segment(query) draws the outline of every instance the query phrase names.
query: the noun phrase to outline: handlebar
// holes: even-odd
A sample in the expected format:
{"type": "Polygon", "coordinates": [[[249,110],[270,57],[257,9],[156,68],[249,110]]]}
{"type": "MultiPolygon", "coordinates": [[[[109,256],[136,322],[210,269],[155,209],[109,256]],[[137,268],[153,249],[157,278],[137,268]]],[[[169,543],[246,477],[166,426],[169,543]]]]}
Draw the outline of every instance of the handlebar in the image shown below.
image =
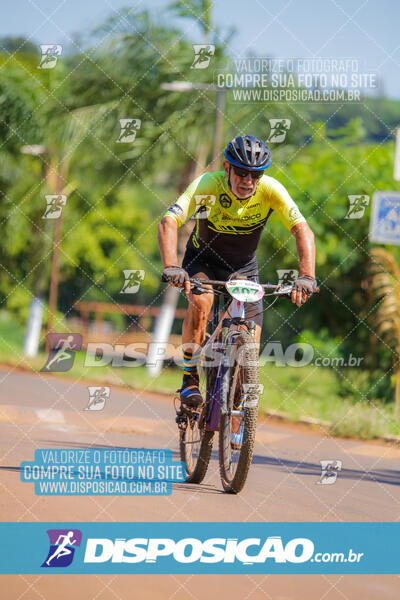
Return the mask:
{"type": "MultiPolygon", "coordinates": [[[[204,285],[209,285],[219,287],[225,287],[226,281],[191,278],[189,280],[192,285],[191,286],[200,288],[204,285]]],[[[291,290],[288,290],[289,286],[282,286],[282,284],[273,284],[268,283],[264,284],[260,284],[263,289],[268,290],[274,290],[278,292],[282,288],[282,292],[276,294],[284,296],[290,294],[291,290]]],[[[320,289],[317,287],[314,291],[314,293],[319,293],[320,289]]]]}
{"type": "MultiPolygon", "coordinates": [[[[205,284],[213,286],[218,286],[225,287],[226,281],[214,280],[210,280],[194,278],[190,278],[189,281],[194,284],[205,284]]],[[[268,284],[259,284],[265,289],[275,289],[281,286],[279,285],[281,284],[272,284],[266,283],[268,284]]]]}

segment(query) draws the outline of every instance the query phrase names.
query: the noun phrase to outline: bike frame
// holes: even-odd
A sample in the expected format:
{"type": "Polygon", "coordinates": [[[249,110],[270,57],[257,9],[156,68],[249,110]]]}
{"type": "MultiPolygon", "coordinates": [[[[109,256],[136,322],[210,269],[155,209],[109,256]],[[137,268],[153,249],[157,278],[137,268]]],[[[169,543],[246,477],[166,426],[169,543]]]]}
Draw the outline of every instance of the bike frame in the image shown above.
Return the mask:
{"type": "MultiPolygon", "coordinates": [[[[228,335],[223,338],[220,349],[223,353],[223,359],[219,364],[213,388],[210,394],[210,398],[206,418],[206,430],[218,431],[221,414],[226,414],[232,412],[228,404],[227,394],[223,391],[229,388],[229,381],[226,380],[229,376],[230,358],[230,353],[225,351],[229,342],[232,337],[241,332],[237,331],[229,331],[228,335]]],[[[232,310],[228,320],[230,326],[239,322],[248,326],[245,317],[245,302],[232,298],[227,310],[232,310]]],[[[210,345],[214,343],[214,333],[220,323],[219,311],[220,307],[219,297],[215,297],[213,305],[213,316],[212,320],[213,332],[210,338],[204,345],[201,352],[201,360],[203,360],[207,349],[210,345]]],[[[273,284],[260,284],[266,290],[272,290],[283,295],[290,294],[292,286],[284,286],[273,284]]],[[[226,282],[210,280],[204,280],[205,285],[209,284],[223,286],[226,282]]],[[[197,285],[203,281],[203,280],[196,280],[197,285]]]]}
{"type": "MultiPolygon", "coordinates": [[[[217,431],[219,427],[220,417],[221,413],[226,414],[229,409],[227,405],[227,395],[222,392],[224,385],[228,383],[226,378],[229,376],[230,358],[229,353],[224,352],[228,343],[228,336],[222,343],[220,349],[223,353],[223,359],[218,366],[214,385],[210,395],[210,399],[207,412],[206,421],[206,429],[209,430],[217,431]]],[[[238,318],[243,320],[245,316],[245,302],[232,299],[228,309],[231,308],[231,315],[229,319],[229,325],[233,324],[233,319],[238,318]]],[[[213,317],[212,322],[214,332],[220,322],[219,311],[220,305],[219,298],[214,298],[213,311],[213,317]]],[[[202,357],[209,346],[214,343],[211,338],[203,347],[201,354],[202,357]]],[[[238,331],[230,331],[229,338],[240,332],[238,331]]]]}
{"type": "MultiPolygon", "coordinates": [[[[204,402],[198,405],[187,404],[182,399],[176,418],[180,432],[180,454],[188,469],[187,481],[193,483],[201,483],[205,476],[211,456],[215,430],[219,432],[219,462],[221,479],[225,492],[238,493],[243,489],[251,463],[254,449],[258,408],[258,394],[253,386],[258,386],[258,354],[255,341],[256,323],[251,319],[245,317],[245,302],[258,302],[264,295],[262,290],[273,290],[272,295],[291,296],[292,286],[267,284],[247,285],[237,279],[247,279],[243,277],[231,278],[227,281],[222,281],[194,278],[189,279],[194,294],[210,293],[211,286],[219,287],[214,292],[210,337],[206,340],[200,351],[200,365],[203,370],[201,384],[201,389],[205,388],[204,402]],[[231,297],[228,307],[223,310],[224,314],[220,320],[220,296],[223,288],[231,297]],[[218,358],[214,350],[221,353],[218,358]]],[[[277,298],[262,311],[271,307],[277,298]]]]}

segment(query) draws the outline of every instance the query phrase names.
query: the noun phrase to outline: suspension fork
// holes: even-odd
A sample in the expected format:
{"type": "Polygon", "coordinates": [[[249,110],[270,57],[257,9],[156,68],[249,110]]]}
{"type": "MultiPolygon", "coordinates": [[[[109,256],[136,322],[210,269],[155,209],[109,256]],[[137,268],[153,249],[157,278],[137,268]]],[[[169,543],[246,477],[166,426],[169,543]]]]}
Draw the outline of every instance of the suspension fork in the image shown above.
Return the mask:
{"type": "Polygon", "coordinates": [[[207,423],[207,429],[217,431],[219,427],[220,417],[222,411],[226,412],[227,408],[227,396],[229,389],[229,375],[230,371],[229,366],[229,352],[228,355],[224,351],[226,347],[224,344],[221,350],[223,352],[222,359],[217,367],[217,371],[213,386],[210,391],[208,411],[206,419],[207,423]]]}
{"type": "Polygon", "coordinates": [[[231,349],[231,344],[225,344],[222,360],[219,371],[220,383],[220,413],[224,415],[228,414],[230,411],[230,407],[228,406],[229,386],[230,369],[231,349]]]}
{"type": "Polygon", "coordinates": [[[230,414],[232,408],[229,404],[230,370],[232,355],[231,348],[232,350],[231,337],[237,332],[230,332],[229,329],[234,318],[239,322],[244,319],[244,303],[239,301],[235,301],[231,303],[231,309],[232,315],[228,318],[223,318],[221,325],[219,322],[219,303],[216,298],[213,307],[213,327],[216,323],[216,328],[213,334],[208,340],[206,345],[214,343],[215,338],[221,333],[222,349],[222,360],[218,366],[213,388],[210,392],[210,401],[207,416],[207,429],[214,430],[218,429],[220,417],[221,414],[230,414]]]}

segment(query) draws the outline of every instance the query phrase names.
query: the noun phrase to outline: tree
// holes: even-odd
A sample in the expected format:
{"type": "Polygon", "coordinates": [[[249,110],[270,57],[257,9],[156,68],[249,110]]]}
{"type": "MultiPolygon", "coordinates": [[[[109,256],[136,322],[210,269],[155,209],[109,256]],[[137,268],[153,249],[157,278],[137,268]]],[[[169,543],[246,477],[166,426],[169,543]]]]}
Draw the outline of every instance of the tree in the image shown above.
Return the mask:
{"type": "Polygon", "coordinates": [[[397,415],[400,407],[400,270],[396,261],[391,253],[384,249],[375,247],[371,249],[368,284],[370,313],[369,320],[372,334],[371,345],[373,345],[372,351],[375,351],[375,343],[382,344],[391,351],[393,377],[395,385],[394,401],[397,415]]]}
{"type": "Polygon", "coordinates": [[[185,18],[194,19],[198,24],[204,35],[205,40],[207,41],[209,37],[211,29],[211,8],[212,4],[211,0],[189,0],[184,2],[178,1],[174,2],[169,6],[170,10],[174,12],[178,15],[185,18]]]}

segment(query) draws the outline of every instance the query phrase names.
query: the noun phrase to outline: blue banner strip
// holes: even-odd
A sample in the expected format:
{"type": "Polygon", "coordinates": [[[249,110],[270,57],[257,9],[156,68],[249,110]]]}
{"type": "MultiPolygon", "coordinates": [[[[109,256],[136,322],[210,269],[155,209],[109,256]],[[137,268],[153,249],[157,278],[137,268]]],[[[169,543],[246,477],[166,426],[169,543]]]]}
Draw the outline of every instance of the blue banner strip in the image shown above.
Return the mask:
{"type": "Polygon", "coordinates": [[[207,523],[106,523],[24,523],[1,523],[0,572],[4,574],[103,574],[112,573],[157,574],[180,573],[193,574],[269,574],[399,574],[398,541],[400,534],[400,523],[273,523],[262,522],[240,523],[225,522],[207,523]]]}

